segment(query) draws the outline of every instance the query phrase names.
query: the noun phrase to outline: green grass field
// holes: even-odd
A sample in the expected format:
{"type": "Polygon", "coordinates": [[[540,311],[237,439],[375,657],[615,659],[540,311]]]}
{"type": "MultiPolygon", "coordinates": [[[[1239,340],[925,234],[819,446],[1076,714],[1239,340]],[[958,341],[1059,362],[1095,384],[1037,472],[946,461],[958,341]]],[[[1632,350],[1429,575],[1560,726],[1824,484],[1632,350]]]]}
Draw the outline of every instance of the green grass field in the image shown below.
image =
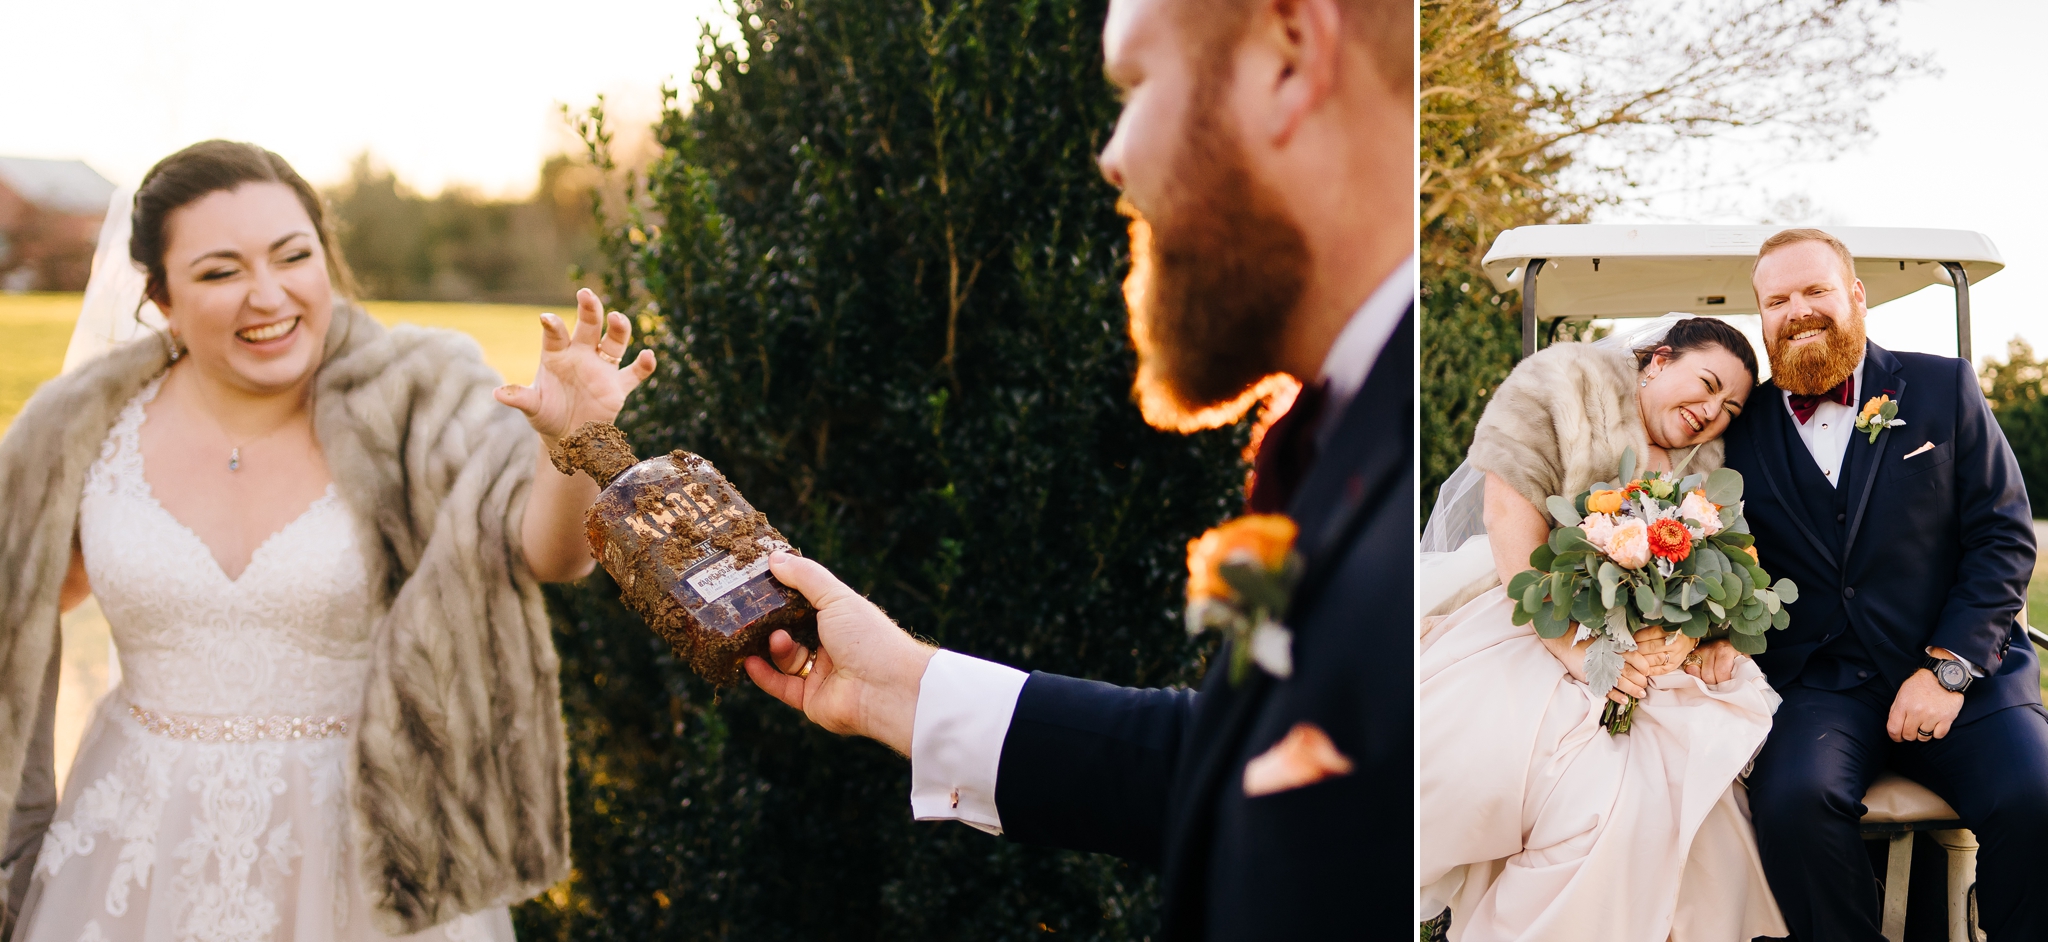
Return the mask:
{"type": "MultiPolygon", "coordinates": [[[[59,372],[75,325],[82,295],[74,293],[32,293],[0,296],[0,330],[8,340],[0,352],[0,434],[4,432],[36,387],[59,372]]],[[[537,315],[545,309],[537,306],[417,302],[365,302],[366,309],[384,324],[408,323],[459,330],[479,341],[487,361],[511,382],[530,382],[539,362],[539,329],[537,315]]],[[[575,305],[572,299],[553,311],[572,319],[575,305]]]]}

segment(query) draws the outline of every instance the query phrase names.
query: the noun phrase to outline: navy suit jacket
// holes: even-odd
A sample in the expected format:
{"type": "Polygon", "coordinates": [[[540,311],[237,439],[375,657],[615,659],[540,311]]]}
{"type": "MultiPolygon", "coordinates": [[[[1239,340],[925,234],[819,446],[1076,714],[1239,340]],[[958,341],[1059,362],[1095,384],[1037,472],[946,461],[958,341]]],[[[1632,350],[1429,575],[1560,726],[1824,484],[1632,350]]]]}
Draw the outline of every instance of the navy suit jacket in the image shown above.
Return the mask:
{"type": "Polygon", "coordinates": [[[1255,668],[1241,686],[1228,681],[1228,651],[1218,653],[1200,691],[1133,689],[1034,672],[1021,692],[1002,752],[995,798],[1006,836],[1014,841],[1109,853],[1160,867],[1164,885],[1164,939],[1412,938],[1412,638],[1408,631],[1413,574],[1414,313],[1409,310],[1290,504],[1307,570],[1290,604],[1293,674],[1280,681],[1255,668]],[[1354,764],[1353,773],[1270,795],[1246,797],[1242,785],[1245,766],[1303,721],[1316,723],[1354,764]]]}
{"type": "Polygon", "coordinates": [[[1788,412],[1774,383],[1762,384],[1727,434],[1726,463],[1745,477],[1746,514],[1766,571],[1792,580],[1801,588],[1786,630],[1769,632],[1769,649],[1755,659],[1775,687],[1796,682],[1812,653],[1842,632],[1855,632],[1886,684],[1894,691],[1923,663],[1927,646],[1945,647],[1986,672],[1968,689],[1959,724],[2005,707],[2040,702],[2037,659],[2018,622],[2036,555],[2030,508],[2016,460],[1966,360],[1922,354],[1892,353],[1869,343],[1857,403],[1889,393],[1905,425],[1884,430],[1873,445],[1864,432],[1852,435],[1847,449],[1875,449],[1874,459],[1849,486],[1845,546],[1824,537],[1833,523],[1812,516],[1833,511],[1800,505],[1791,477],[1797,462],[1812,463],[1810,454],[1787,447],[1788,412]]]}

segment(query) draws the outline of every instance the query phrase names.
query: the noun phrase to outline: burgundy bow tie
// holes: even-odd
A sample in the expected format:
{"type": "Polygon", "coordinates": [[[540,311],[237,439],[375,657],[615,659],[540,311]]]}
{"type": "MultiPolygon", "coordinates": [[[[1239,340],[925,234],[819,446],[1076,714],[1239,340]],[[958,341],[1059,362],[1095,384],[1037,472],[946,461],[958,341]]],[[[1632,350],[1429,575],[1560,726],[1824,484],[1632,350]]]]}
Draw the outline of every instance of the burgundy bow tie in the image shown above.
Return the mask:
{"type": "Polygon", "coordinates": [[[1284,513],[1317,456],[1316,432],[1327,397],[1327,382],[1302,388],[1290,410],[1268,427],[1255,457],[1250,492],[1247,498],[1247,509],[1252,513],[1275,514],[1284,513]]]}
{"type": "Polygon", "coordinates": [[[1853,404],[1852,376],[1821,395],[1788,394],[1788,401],[1799,423],[1806,424],[1822,402],[1833,402],[1846,406],[1853,404]]]}

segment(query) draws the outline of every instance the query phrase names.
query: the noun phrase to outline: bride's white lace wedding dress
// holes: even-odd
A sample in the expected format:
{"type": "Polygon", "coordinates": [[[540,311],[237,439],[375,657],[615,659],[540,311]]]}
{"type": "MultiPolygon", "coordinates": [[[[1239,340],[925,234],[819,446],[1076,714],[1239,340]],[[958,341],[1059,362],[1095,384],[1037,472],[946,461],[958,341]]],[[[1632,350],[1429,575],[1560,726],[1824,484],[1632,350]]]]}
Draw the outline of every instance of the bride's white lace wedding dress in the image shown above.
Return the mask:
{"type": "MultiPolygon", "coordinates": [[[[352,521],[333,488],[260,546],[239,578],[229,580],[200,539],[158,503],[144,477],[138,433],[161,379],[129,402],[87,475],[79,523],[87,571],[120,653],[123,682],[99,703],[72,767],[59,810],[44,839],[16,938],[28,942],[143,942],[383,939],[359,885],[349,833],[348,788],[352,720],[364,694],[369,665],[372,597],[352,521]]],[[[500,907],[406,938],[511,940],[508,913],[500,907]]]]}

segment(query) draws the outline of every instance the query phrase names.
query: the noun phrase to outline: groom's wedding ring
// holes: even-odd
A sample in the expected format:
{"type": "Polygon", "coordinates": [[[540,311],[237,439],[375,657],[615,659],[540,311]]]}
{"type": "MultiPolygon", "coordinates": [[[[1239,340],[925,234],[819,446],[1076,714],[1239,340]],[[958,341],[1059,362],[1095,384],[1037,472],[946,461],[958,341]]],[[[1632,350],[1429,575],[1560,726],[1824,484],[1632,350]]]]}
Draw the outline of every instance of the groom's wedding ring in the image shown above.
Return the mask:
{"type": "Polygon", "coordinates": [[[1934,736],[1934,731],[1921,728],[1916,731],[1923,738],[1930,739],[1934,736]]]}
{"type": "Polygon", "coordinates": [[[802,667],[794,675],[800,678],[807,678],[812,671],[818,656],[817,652],[813,651],[809,655],[802,667]]]}

